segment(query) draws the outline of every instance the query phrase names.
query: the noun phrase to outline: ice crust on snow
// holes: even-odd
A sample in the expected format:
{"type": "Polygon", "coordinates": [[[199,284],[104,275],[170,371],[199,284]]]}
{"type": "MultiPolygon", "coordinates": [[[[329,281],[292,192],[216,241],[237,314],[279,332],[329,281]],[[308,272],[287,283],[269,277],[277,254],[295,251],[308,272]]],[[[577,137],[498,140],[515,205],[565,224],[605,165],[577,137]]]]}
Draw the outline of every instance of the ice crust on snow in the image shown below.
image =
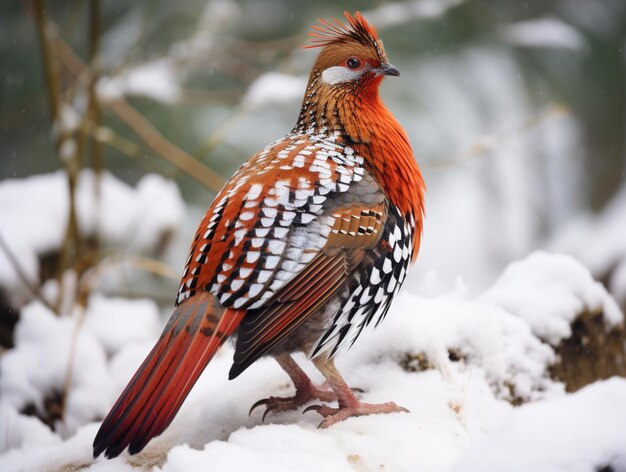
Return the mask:
{"type": "MultiPolygon", "coordinates": [[[[147,175],[141,178],[134,189],[107,172],[101,175],[101,200],[96,199],[94,173],[88,168],[79,173],[76,200],[76,210],[81,234],[87,236],[97,233],[105,246],[117,246],[138,253],[148,252],[154,249],[163,235],[171,231],[179,225],[185,211],[183,200],[175,183],[157,175],[147,175]]],[[[0,212],[3,224],[0,233],[13,254],[18,256],[18,261],[28,279],[34,283],[38,278],[39,256],[59,248],[62,242],[69,210],[67,177],[62,171],[20,179],[9,179],[0,183],[0,212]]],[[[0,250],[0,285],[16,305],[21,305],[25,296],[23,286],[4,252],[0,250]]]]}
{"type": "MultiPolygon", "coordinates": [[[[601,306],[608,301],[584,268],[569,257],[538,253],[510,266],[488,292],[474,299],[461,290],[430,298],[402,291],[384,323],[374,333],[365,333],[352,350],[338,357],[337,364],[350,384],[364,389],[362,400],[369,402],[395,401],[412,412],[349,419],[327,430],[316,430],[319,419],[314,413],[288,412],[268,416],[268,424],[261,425],[260,414],[247,415],[247,408],[261,397],[293,393],[285,375],[272,359],[262,359],[232,383],[226,379],[234,351],[229,345],[222,349],[206,369],[170,427],[137,456],[124,455],[111,461],[100,458],[92,463],[91,446],[98,423],[83,424],[105,414],[159,334],[156,307],[149,302],[91,296],[80,333],[65,434],[52,433],[36,419],[17,413],[25,401],[39,401],[49,386],[58,387],[64,378],[68,346],[76,321],[70,317],[55,317],[39,304],[28,305],[17,328],[16,347],[2,356],[0,383],[0,444],[5,452],[0,456],[0,470],[11,471],[80,467],[95,471],[132,471],[138,466],[165,472],[200,470],[207,466],[228,470],[372,470],[382,466],[389,470],[529,470],[589,470],[609,464],[621,471],[626,423],[621,412],[626,392],[626,380],[603,381],[572,395],[566,395],[561,384],[550,379],[547,368],[554,359],[554,351],[537,337],[535,319],[558,319],[557,325],[573,317],[577,310],[601,306]],[[423,352],[430,366],[425,370],[406,369],[405,357],[423,352]],[[521,292],[552,303],[520,304],[521,292]],[[513,409],[509,401],[519,399],[535,401],[513,409]],[[459,362],[449,360],[450,350],[458,354],[459,362]],[[576,458],[576,468],[565,468],[576,458]],[[560,446],[548,451],[551,443],[560,446]]],[[[317,383],[322,379],[300,355],[296,358],[317,383]]]]}

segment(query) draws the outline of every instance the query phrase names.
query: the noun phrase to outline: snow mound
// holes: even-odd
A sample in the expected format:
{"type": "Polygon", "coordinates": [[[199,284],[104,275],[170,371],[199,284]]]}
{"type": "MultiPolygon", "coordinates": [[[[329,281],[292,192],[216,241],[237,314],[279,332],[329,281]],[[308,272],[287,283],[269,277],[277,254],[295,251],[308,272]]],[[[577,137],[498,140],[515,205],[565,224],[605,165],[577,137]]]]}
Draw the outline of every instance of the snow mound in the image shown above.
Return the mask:
{"type": "Polygon", "coordinates": [[[0,360],[0,391],[2,404],[9,404],[19,411],[32,404],[40,414],[45,415],[44,401],[48,398],[60,395],[66,381],[70,382],[69,394],[65,406],[65,420],[57,429],[67,435],[74,433],[79,426],[105,414],[107,405],[112,400],[111,383],[107,368],[106,355],[101,345],[89,331],[85,330],[76,333],[77,323],[69,317],[57,317],[41,304],[36,302],[25,307],[15,331],[15,347],[2,356],[0,360]],[[71,376],[67,377],[70,355],[73,363],[71,376]],[[75,354],[71,354],[72,345],[75,345],[75,354]]]}
{"type": "Polygon", "coordinates": [[[47,438],[44,443],[56,442],[60,439],[38,420],[17,413],[32,405],[39,416],[46,416],[46,400],[62,392],[66,381],[70,381],[69,394],[66,401],[64,422],[55,422],[55,429],[62,437],[74,434],[80,426],[104,416],[132,372],[143,358],[161,328],[156,304],[146,300],[131,301],[94,295],[90,299],[85,313],[81,314],[78,310],[71,316],[56,316],[37,301],[24,307],[15,331],[15,348],[8,351],[0,358],[0,410],[6,412],[0,421],[0,450],[18,446],[27,446],[33,434],[47,438]],[[70,355],[72,360],[71,374],[68,378],[68,370],[70,355]],[[119,359],[126,360],[120,367],[119,359]],[[108,358],[115,353],[113,360],[108,358]]]}
{"type": "Polygon", "coordinates": [[[130,300],[119,298],[112,298],[94,294],[90,299],[85,325],[88,330],[95,336],[102,345],[107,355],[111,356],[130,344],[150,341],[153,334],[159,332],[161,328],[161,322],[158,316],[158,307],[153,301],[144,299],[130,300]]]}
{"type": "MultiPolygon", "coordinates": [[[[104,247],[123,247],[134,252],[145,253],[155,250],[164,236],[172,231],[179,225],[184,214],[184,203],[175,183],[157,175],[146,175],[133,188],[106,172],[101,175],[101,199],[96,198],[96,181],[94,173],[86,168],[79,174],[76,198],[76,210],[81,234],[86,237],[98,234],[104,247]]],[[[36,176],[23,179],[9,179],[0,183],[0,212],[3,222],[0,234],[11,252],[18,256],[18,261],[27,278],[36,285],[39,278],[39,257],[56,250],[62,245],[69,208],[69,199],[66,173],[60,171],[55,173],[36,176]]],[[[0,285],[15,306],[21,305],[26,298],[23,286],[4,251],[0,251],[0,285]]]]}
{"type": "Polygon", "coordinates": [[[586,472],[606,470],[626,471],[626,410],[623,405],[626,394],[626,380],[615,378],[593,384],[567,396],[529,405],[513,411],[503,419],[502,424],[471,446],[451,471],[466,472],[493,470],[504,472],[586,472]]]}
{"type": "Polygon", "coordinates": [[[602,284],[595,281],[587,268],[570,256],[549,254],[544,252],[536,252],[523,260],[515,262],[508,266],[496,283],[483,295],[482,300],[499,306],[525,320],[535,335],[555,346],[561,340],[572,335],[570,323],[579,315],[585,312],[594,313],[603,313],[605,322],[610,326],[623,322],[623,316],[615,301],[608,293],[602,284]]]}
{"type": "Polygon", "coordinates": [[[560,386],[549,379],[548,367],[555,359],[553,351],[534,336],[527,323],[501,308],[484,302],[449,296],[430,299],[403,292],[396,300],[392,315],[372,334],[369,342],[356,344],[349,359],[356,364],[370,363],[380,359],[395,359],[407,372],[438,368],[446,375],[462,379],[469,372],[486,380],[498,398],[514,402],[534,400],[555,389],[560,390],[560,386]]]}

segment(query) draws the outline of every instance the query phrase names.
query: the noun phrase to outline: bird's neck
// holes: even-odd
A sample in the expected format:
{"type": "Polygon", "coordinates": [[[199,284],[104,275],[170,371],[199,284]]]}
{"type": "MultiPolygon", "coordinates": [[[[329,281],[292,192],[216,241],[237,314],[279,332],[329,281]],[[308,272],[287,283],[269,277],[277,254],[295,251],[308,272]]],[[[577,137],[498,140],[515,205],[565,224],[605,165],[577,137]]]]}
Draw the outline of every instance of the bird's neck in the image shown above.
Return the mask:
{"type": "Polygon", "coordinates": [[[379,79],[360,87],[340,89],[334,88],[322,82],[319,73],[314,72],[309,81],[298,120],[293,130],[294,133],[335,136],[363,156],[366,169],[375,177],[390,200],[415,226],[414,254],[417,254],[424,210],[425,184],[407,137],[406,133],[384,104],[378,93],[379,79]]]}

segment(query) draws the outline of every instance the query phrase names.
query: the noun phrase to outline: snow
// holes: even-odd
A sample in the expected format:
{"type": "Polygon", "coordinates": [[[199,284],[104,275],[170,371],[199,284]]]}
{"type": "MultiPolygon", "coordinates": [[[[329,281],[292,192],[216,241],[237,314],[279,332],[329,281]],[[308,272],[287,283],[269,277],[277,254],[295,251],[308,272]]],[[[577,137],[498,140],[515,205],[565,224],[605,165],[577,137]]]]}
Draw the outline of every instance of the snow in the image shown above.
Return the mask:
{"type": "Polygon", "coordinates": [[[163,58],[140,64],[124,70],[115,76],[103,77],[97,82],[97,93],[102,100],[109,101],[121,98],[127,95],[144,96],[163,103],[170,104],[174,103],[180,99],[182,95],[181,85],[182,79],[181,74],[178,73],[171,60],[163,58]]]}
{"type": "Polygon", "coordinates": [[[586,472],[603,470],[626,471],[626,409],[620,406],[626,397],[626,380],[614,378],[592,384],[569,396],[529,405],[512,411],[504,420],[501,425],[471,447],[460,459],[452,471],[467,472],[493,470],[512,472],[523,472],[531,470],[535,472],[586,472]]]}
{"type": "Polygon", "coordinates": [[[6,412],[0,421],[0,452],[17,446],[28,447],[33,441],[33,436],[44,444],[57,444],[61,438],[71,436],[84,424],[104,416],[136,367],[146,354],[161,328],[157,307],[153,302],[146,300],[123,300],[94,295],[89,299],[85,313],[78,311],[58,317],[37,301],[22,308],[20,320],[15,332],[15,347],[0,357],[0,411],[6,412]],[[16,413],[29,404],[34,404],[38,412],[43,412],[44,396],[62,391],[67,376],[71,347],[77,337],[72,362],[70,394],[67,399],[65,421],[57,426],[61,436],[55,435],[39,421],[16,413]]]}
{"type": "Polygon", "coordinates": [[[420,19],[432,19],[441,17],[450,9],[461,4],[465,0],[416,0],[418,1],[398,2],[392,2],[386,3],[364,13],[365,17],[379,28],[384,28],[393,26],[420,19]]]}
{"type": "Polygon", "coordinates": [[[303,76],[294,76],[286,74],[274,72],[268,72],[257,78],[250,86],[247,91],[242,103],[251,108],[260,108],[264,106],[278,104],[286,102],[297,101],[301,100],[303,94],[306,87],[307,78],[303,76]]]}
{"type": "MultiPolygon", "coordinates": [[[[76,193],[76,210],[81,234],[88,236],[98,234],[104,246],[117,246],[136,253],[148,253],[156,248],[162,237],[178,226],[185,212],[185,208],[176,183],[160,176],[151,174],[144,176],[133,189],[106,171],[101,176],[101,197],[97,201],[95,190],[95,176],[91,170],[80,171],[76,193]]],[[[33,283],[38,279],[39,257],[60,247],[64,236],[69,204],[67,178],[63,171],[20,179],[7,179],[0,183],[0,212],[3,224],[0,233],[4,242],[16,257],[27,278],[33,283]]],[[[4,251],[0,251],[0,286],[16,306],[22,304],[26,296],[22,284],[4,251]]]]}
{"type": "Polygon", "coordinates": [[[88,316],[85,321],[86,328],[95,336],[102,345],[106,353],[110,356],[120,351],[129,344],[150,340],[146,333],[157,333],[162,329],[157,305],[153,301],[144,299],[132,300],[106,297],[95,293],[90,299],[88,316]]]}
{"type": "Polygon", "coordinates": [[[572,335],[570,325],[578,314],[586,312],[594,314],[603,312],[605,321],[610,327],[623,322],[623,316],[615,301],[600,282],[595,282],[589,270],[570,256],[549,254],[541,251],[532,254],[523,260],[512,263],[490,289],[484,294],[483,299],[500,306],[525,320],[535,335],[553,345],[557,345],[559,341],[572,335]]]}
{"type": "Polygon", "coordinates": [[[609,284],[609,288],[611,292],[615,298],[622,306],[626,306],[626,258],[616,265],[616,267],[614,271],[609,284]]]}
{"type": "MultiPolygon", "coordinates": [[[[290,395],[294,389],[273,359],[262,359],[232,383],[226,379],[234,351],[230,345],[222,349],[206,369],[170,427],[136,456],[125,454],[113,460],[91,459],[91,444],[98,427],[96,420],[106,413],[160,333],[155,304],[93,295],[85,310],[85,322],[80,326],[66,421],[53,433],[36,419],[17,413],[27,401],[40,402],[44,393],[63,384],[70,341],[76,327],[77,312],[58,317],[36,302],[24,307],[16,334],[16,346],[0,359],[0,446],[0,471],[84,468],[91,471],[129,471],[139,468],[167,472],[202,470],[209,464],[216,470],[355,470],[434,471],[463,470],[596,470],[610,463],[616,470],[624,470],[623,442],[626,435],[626,419],[622,404],[626,394],[626,380],[599,382],[573,394],[565,394],[563,385],[549,378],[549,366],[555,359],[554,350],[537,335],[537,320],[528,314],[538,309],[537,317],[553,319],[555,327],[582,310],[610,303],[586,269],[570,257],[538,253],[511,265],[486,293],[477,297],[469,295],[460,281],[455,289],[429,296],[402,291],[384,323],[376,331],[364,333],[355,346],[336,360],[339,368],[350,384],[363,389],[362,400],[369,402],[395,401],[411,412],[348,419],[328,429],[318,431],[319,416],[313,412],[302,415],[302,410],[269,415],[264,425],[258,410],[248,417],[248,407],[258,399],[271,395],[290,395]],[[510,405],[521,401],[528,402],[516,409],[510,405]]],[[[295,357],[317,383],[322,379],[302,356],[295,357]]]]}
{"type": "Polygon", "coordinates": [[[513,44],[526,47],[543,48],[559,48],[577,51],[584,50],[588,47],[584,36],[576,29],[558,18],[546,17],[532,20],[523,21],[501,27],[500,32],[503,38],[513,44]]]}
{"type": "Polygon", "coordinates": [[[587,266],[596,277],[604,277],[617,265],[621,262],[626,262],[626,217],[626,185],[621,188],[599,215],[584,214],[573,221],[558,233],[550,242],[548,246],[552,249],[571,254],[587,266]]]}
{"type": "MultiPolygon", "coordinates": [[[[21,317],[15,332],[15,348],[4,354],[0,360],[0,388],[2,405],[9,404],[19,411],[29,404],[34,404],[38,411],[43,411],[44,397],[57,392],[61,392],[66,378],[71,347],[74,343],[76,322],[69,317],[58,318],[40,303],[35,302],[22,309],[21,317]]],[[[76,342],[76,351],[72,358],[71,394],[67,397],[66,418],[59,429],[67,435],[74,433],[79,426],[106,413],[106,405],[112,400],[111,381],[107,371],[106,356],[101,344],[86,330],[80,330],[76,342]]],[[[20,442],[16,437],[9,443],[20,442]]]]}

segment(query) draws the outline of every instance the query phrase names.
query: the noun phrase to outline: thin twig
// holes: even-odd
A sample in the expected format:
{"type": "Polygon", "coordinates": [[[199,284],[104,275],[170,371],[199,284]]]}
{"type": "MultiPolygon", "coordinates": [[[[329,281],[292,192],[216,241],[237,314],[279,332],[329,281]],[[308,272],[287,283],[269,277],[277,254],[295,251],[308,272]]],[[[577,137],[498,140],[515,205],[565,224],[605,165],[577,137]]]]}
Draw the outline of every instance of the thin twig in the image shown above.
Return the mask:
{"type": "Polygon", "coordinates": [[[138,158],[142,156],[142,147],[131,141],[119,135],[111,128],[103,126],[98,126],[93,122],[89,120],[85,120],[81,125],[84,132],[89,134],[94,140],[101,144],[107,144],[131,158],[138,158]]]}
{"type": "MultiPolygon", "coordinates": [[[[89,51],[90,73],[88,88],[89,105],[84,120],[90,119],[98,129],[102,121],[102,115],[99,101],[96,94],[96,84],[99,77],[100,66],[99,49],[101,31],[100,4],[100,0],[91,0],[89,7],[89,51]]],[[[92,161],[95,183],[94,187],[95,207],[96,207],[95,214],[99,215],[100,211],[101,195],[101,178],[104,167],[104,157],[101,143],[96,139],[91,140],[92,161]]],[[[92,236],[93,242],[93,250],[97,252],[100,244],[99,238],[100,232],[100,218],[96,218],[96,228],[92,236]]]]}
{"type": "Polygon", "coordinates": [[[141,256],[121,255],[117,255],[104,259],[97,265],[88,270],[80,282],[78,299],[77,301],[80,306],[86,306],[87,300],[95,285],[105,274],[121,266],[128,264],[160,276],[166,278],[176,280],[177,276],[171,267],[159,261],[141,256]]]}
{"type": "Polygon", "coordinates": [[[136,256],[114,256],[100,262],[97,266],[93,267],[84,274],[80,281],[75,305],[76,309],[76,320],[72,334],[68,356],[68,362],[66,368],[62,389],[60,409],[62,419],[66,410],[67,401],[73,377],[74,368],[74,364],[80,332],[85,320],[86,309],[87,301],[96,283],[105,273],[126,263],[129,263],[135,266],[164,277],[175,278],[174,272],[166,265],[160,262],[147,258],[136,256]]]}
{"type": "Polygon", "coordinates": [[[75,359],[80,332],[85,320],[85,310],[83,306],[77,304],[76,322],[75,322],[70,343],[70,348],[68,354],[68,358],[61,394],[60,406],[61,420],[65,417],[66,407],[73,376],[74,359],[75,359]]]}
{"type": "Polygon", "coordinates": [[[120,119],[130,127],[146,144],[152,151],[207,187],[217,192],[221,189],[225,182],[224,178],[197,159],[176,146],[162,135],[148,120],[126,101],[121,99],[117,99],[106,102],[107,107],[120,119]]]}
{"type": "Polygon", "coordinates": [[[45,299],[41,293],[40,288],[32,284],[19,262],[11,250],[1,234],[0,235],[0,247],[23,285],[33,297],[39,301],[52,311],[55,311],[51,304],[45,299]]]}
{"type": "Polygon", "coordinates": [[[47,21],[46,14],[45,0],[34,0],[34,8],[27,10],[33,17],[38,35],[39,45],[42,57],[43,69],[47,85],[47,93],[50,111],[53,121],[56,121],[58,117],[60,106],[58,79],[58,65],[54,59],[50,51],[50,27],[47,21]]]}
{"type": "MultiPolygon", "coordinates": [[[[61,98],[58,77],[58,56],[52,51],[51,46],[57,43],[52,36],[58,37],[56,30],[48,20],[45,0],[34,0],[34,9],[26,9],[32,14],[38,34],[40,50],[42,55],[44,74],[46,80],[49,104],[55,136],[55,145],[60,158],[66,169],[69,194],[69,213],[65,235],[60,254],[57,278],[60,287],[62,287],[62,274],[69,265],[68,261],[72,258],[76,261],[77,257],[79,236],[75,202],[75,192],[79,169],[79,148],[63,125],[61,117],[61,98]]],[[[60,306],[62,289],[60,289],[58,298],[55,304],[57,313],[60,306]]]]}

